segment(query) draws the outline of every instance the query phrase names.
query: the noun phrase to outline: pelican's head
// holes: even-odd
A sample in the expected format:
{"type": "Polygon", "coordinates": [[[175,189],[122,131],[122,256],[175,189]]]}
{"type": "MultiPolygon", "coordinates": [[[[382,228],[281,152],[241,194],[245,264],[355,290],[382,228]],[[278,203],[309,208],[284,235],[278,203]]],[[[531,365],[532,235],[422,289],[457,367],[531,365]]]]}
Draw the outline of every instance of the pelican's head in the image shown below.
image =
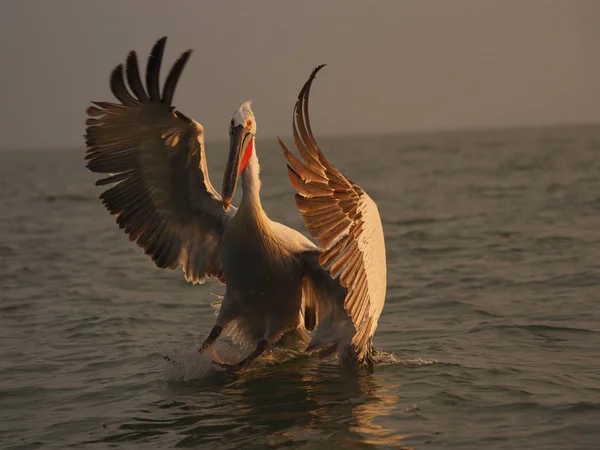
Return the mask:
{"type": "Polygon", "coordinates": [[[242,104],[234,113],[231,120],[229,129],[230,139],[230,149],[223,182],[223,199],[224,207],[226,210],[235,194],[238,177],[246,167],[254,149],[254,139],[256,132],[256,122],[251,107],[251,102],[247,101],[242,104]]]}
{"type": "Polygon", "coordinates": [[[247,128],[254,136],[256,133],[256,124],[254,115],[251,106],[252,101],[246,101],[233,113],[230,125],[230,134],[234,129],[234,128],[239,126],[245,129],[247,128]]]}

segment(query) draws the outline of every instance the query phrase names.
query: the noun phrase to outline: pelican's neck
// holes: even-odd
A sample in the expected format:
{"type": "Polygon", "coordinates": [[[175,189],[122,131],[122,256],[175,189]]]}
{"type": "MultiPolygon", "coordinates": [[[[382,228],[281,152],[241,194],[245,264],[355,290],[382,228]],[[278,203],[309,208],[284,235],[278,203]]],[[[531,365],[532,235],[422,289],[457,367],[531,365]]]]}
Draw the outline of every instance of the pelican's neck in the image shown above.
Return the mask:
{"type": "Polygon", "coordinates": [[[254,140],[253,145],[253,151],[246,167],[241,174],[243,191],[241,200],[240,211],[250,212],[257,216],[262,218],[264,214],[261,203],[260,196],[260,190],[261,184],[259,176],[260,168],[257,156],[256,147],[256,143],[254,140]]]}

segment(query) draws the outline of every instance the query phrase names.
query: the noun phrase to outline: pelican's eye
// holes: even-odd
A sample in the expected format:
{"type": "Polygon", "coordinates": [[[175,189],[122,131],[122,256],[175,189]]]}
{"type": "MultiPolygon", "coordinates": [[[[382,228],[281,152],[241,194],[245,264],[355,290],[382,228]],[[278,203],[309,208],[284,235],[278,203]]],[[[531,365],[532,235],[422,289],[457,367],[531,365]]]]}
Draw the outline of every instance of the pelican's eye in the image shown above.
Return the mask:
{"type": "Polygon", "coordinates": [[[248,120],[246,124],[246,128],[251,128],[252,126],[252,120],[248,120]]]}

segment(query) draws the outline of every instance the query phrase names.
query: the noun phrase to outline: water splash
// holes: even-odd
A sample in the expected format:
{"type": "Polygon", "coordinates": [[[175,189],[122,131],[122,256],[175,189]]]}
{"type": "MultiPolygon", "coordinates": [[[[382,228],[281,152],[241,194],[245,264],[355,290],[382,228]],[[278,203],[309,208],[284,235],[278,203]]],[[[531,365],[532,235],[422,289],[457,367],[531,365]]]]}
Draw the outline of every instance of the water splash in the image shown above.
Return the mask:
{"type": "MultiPolygon", "coordinates": [[[[164,342],[155,344],[157,372],[161,373],[165,379],[173,381],[182,381],[186,382],[203,379],[216,373],[223,372],[223,369],[212,363],[217,362],[233,364],[242,360],[252,349],[237,347],[227,340],[218,341],[210,350],[202,354],[198,353],[199,343],[192,339],[180,341],[164,342]]],[[[312,357],[294,349],[277,347],[269,350],[256,361],[252,365],[248,370],[257,369],[264,369],[269,366],[283,364],[301,357],[312,357]]],[[[419,358],[411,359],[403,359],[390,352],[377,350],[374,356],[375,366],[400,365],[414,367],[440,364],[439,360],[428,360],[419,358]]],[[[325,358],[322,362],[336,358],[325,358]]]]}
{"type": "Polygon", "coordinates": [[[211,363],[214,361],[229,363],[233,363],[242,359],[247,350],[234,347],[224,341],[202,354],[197,353],[199,345],[196,341],[188,340],[186,341],[160,343],[156,345],[157,358],[156,363],[158,371],[168,380],[189,382],[189,381],[202,379],[217,372],[221,372],[223,370],[211,363]]]}
{"type": "Polygon", "coordinates": [[[390,352],[386,352],[381,350],[377,350],[376,354],[374,355],[374,359],[376,366],[399,365],[414,367],[432,365],[436,364],[440,364],[440,361],[436,359],[431,360],[427,360],[419,358],[407,359],[403,359],[390,352]]]}

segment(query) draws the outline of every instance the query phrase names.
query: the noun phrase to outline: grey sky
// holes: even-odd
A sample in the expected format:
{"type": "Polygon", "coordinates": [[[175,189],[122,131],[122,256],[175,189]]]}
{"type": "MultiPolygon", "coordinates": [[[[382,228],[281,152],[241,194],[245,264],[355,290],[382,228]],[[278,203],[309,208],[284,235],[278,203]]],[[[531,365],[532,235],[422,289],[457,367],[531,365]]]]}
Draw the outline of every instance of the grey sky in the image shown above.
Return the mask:
{"type": "Polygon", "coordinates": [[[404,131],[426,129],[548,124],[568,122],[600,122],[600,2],[593,0],[469,0],[361,1],[339,0],[268,1],[50,0],[5,0],[0,17],[0,41],[3,124],[1,148],[77,147],[83,145],[85,110],[90,100],[113,100],[107,85],[110,72],[133,48],[144,58],[156,39],[168,34],[167,64],[187,48],[195,49],[175,96],[176,107],[205,125],[208,139],[225,139],[231,114],[243,100],[252,99],[260,136],[290,135],[291,113],[296,94],[315,64],[329,63],[313,87],[312,114],[315,132],[322,135],[404,131]]]}

